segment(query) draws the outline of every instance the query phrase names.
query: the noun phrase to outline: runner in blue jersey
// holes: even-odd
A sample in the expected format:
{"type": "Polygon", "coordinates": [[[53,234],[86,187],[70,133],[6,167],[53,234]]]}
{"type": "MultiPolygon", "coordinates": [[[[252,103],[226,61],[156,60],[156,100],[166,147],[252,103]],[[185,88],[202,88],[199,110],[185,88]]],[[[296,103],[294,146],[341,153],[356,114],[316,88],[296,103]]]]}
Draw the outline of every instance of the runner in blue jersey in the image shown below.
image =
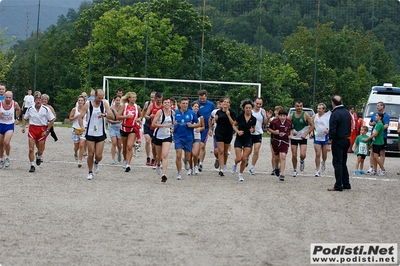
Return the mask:
{"type": "Polygon", "coordinates": [[[174,138],[176,154],[176,163],[178,174],[177,178],[179,181],[182,177],[181,168],[182,170],[182,150],[186,151],[184,159],[186,171],[193,168],[190,164],[192,160],[191,159],[191,154],[194,136],[193,128],[200,126],[198,122],[198,118],[194,111],[188,108],[189,102],[188,98],[182,98],[180,102],[180,108],[175,111],[174,128],[174,138]]]}

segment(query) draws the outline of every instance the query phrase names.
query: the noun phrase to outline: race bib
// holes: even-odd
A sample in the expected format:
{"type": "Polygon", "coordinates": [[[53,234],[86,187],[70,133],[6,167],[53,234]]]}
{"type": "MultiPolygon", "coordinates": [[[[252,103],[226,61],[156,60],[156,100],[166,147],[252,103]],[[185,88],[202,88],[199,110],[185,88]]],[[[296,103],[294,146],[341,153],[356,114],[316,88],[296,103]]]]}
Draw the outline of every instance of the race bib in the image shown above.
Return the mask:
{"type": "Polygon", "coordinates": [[[359,153],[357,154],[366,155],[368,154],[368,147],[367,143],[363,142],[360,142],[359,147],[359,153]]]}

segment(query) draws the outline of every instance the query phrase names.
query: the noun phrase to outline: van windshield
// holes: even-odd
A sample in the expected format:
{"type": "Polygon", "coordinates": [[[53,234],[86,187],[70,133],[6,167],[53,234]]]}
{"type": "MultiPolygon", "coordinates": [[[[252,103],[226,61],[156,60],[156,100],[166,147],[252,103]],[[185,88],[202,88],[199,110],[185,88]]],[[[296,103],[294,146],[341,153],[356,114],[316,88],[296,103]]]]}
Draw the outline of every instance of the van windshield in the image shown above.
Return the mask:
{"type": "MultiPolygon", "coordinates": [[[[399,117],[400,111],[400,105],[396,104],[386,104],[385,102],[385,112],[390,115],[391,120],[392,119],[396,119],[396,121],[399,117]]],[[[372,114],[377,111],[376,105],[378,105],[375,103],[371,103],[367,105],[364,113],[364,117],[367,118],[371,118],[372,114]]]]}

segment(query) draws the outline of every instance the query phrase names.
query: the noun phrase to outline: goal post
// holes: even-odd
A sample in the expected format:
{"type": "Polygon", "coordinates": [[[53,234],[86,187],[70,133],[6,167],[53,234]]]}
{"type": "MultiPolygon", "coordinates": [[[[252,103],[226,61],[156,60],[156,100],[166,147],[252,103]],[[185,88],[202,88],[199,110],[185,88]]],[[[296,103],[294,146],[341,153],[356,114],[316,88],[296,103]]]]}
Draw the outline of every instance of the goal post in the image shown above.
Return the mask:
{"type": "Polygon", "coordinates": [[[257,87],[257,93],[258,97],[261,97],[261,83],[252,83],[238,82],[216,81],[195,80],[175,79],[152,78],[131,77],[113,76],[112,76],[103,76],[103,89],[107,98],[108,101],[110,99],[109,80],[112,79],[129,80],[148,81],[170,82],[181,83],[188,83],[209,84],[221,84],[225,85],[246,86],[253,86],[257,87]]]}

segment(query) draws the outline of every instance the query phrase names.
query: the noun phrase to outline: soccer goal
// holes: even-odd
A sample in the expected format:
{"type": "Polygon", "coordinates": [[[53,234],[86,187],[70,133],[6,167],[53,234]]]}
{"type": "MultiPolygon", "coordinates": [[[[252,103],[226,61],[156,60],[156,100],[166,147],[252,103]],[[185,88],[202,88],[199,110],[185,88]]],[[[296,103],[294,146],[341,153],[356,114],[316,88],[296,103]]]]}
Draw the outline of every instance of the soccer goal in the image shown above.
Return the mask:
{"type": "Polygon", "coordinates": [[[251,83],[237,82],[215,81],[194,80],[174,79],[151,78],[132,77],[110,76],[103,76],[103,89],[105,93],[107,100],[110,100],[110,94],[109,96],[110,91],[109,86],[109,80],[113,79],[126,80],[148,81],[168,82],[183,83],[188,83],[209,84],[222,84],[226,85],[245,86],[253,86],[257,87],[257,93],[258,97],[261,97],[261,83],[251,83]]]}

